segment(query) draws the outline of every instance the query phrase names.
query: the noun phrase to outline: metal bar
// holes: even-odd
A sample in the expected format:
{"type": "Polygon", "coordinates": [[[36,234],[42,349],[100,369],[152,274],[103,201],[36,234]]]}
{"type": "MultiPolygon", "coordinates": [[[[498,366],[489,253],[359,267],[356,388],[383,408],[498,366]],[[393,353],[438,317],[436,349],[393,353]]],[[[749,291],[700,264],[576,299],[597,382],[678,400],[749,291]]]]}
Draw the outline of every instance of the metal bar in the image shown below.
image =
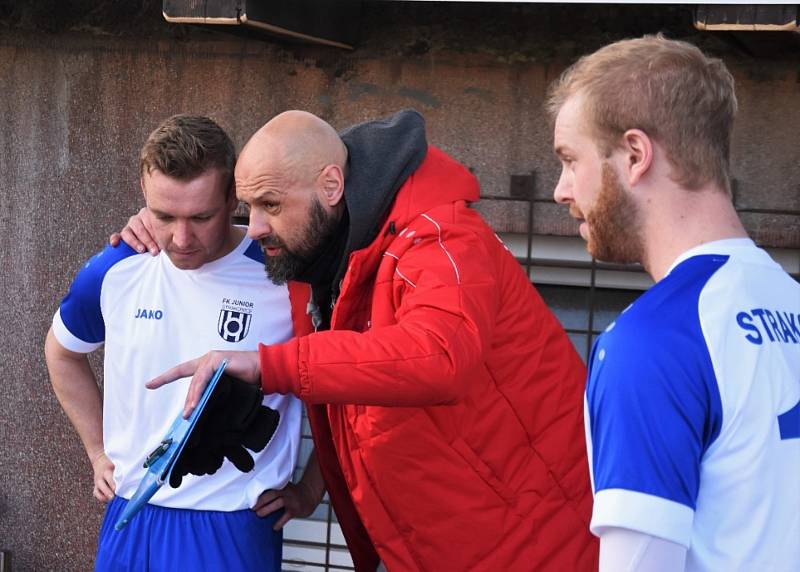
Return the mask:
{"type": "MultiPolygon", "coordinates": [[[[624,265],[600,262],[596,262],[570,261],[564,261],[555,259],[533,258],[530,262],[529,267],[565,268],[574,269],[587,269],[608,270],[637,273],[644,273],[644,269],[639,265],[624,265]]],[[[787,272],[788,275],[794,279],[800,281],[800,272],[787,272]]],[[[522,257],[516,257],[517,261],[523,266],[527,265],[526,259],[522,257]]]]}
{"type": "Polygon", "coordinates": [[[607,263],[596,261],[574,261],[544,258],[535,258],[527,259],[523,257],[516,257],[517,261],[522,265],[545,267],[580,269],[589,269],[622,271],[640,273],[644,272],[643,266],[636,264],[627,265],[619,264],[607,263]]]}
{"type": "Polygon", "coordinates": [[[329,503],[327,513],[326,541],[325,560],[326,570],[329,570],[331,565],[330,563],[331,539],[331,532],[333,520],[333,514],[332,503],[329,503]]]}
{"type": "Polygon", "coordinates": [[[355,568],[339,565],[333,564],[327,565],[319,563],[297,560],[283,559],[281,564],[290,564],[306,566],[311,566],[328,570],[342,570],[353,571],[355,568]]]}
{"type": "Polygon", "coordinates": [[[517,196],[495,195],[481,195],[478,200],[490,200],[505,201],[524,202],[547,203],[554,203],[553,199],[551,198],[524,197],[517,196]]]}
{"type": "Polygon", "coordinates": [[[757,214],[787,215],[790,216],[800,216],[800,210],[786,210],[772,209],[750,208],[736,208],[736,211],[740,213],[757,214]]]}
{"type": "Polygon", "coordinates": [[[4,551],[0,551],[0,572],[12,572],[12,556],[10,551],[2,550],[4,551]]]}
{"type": "MultiPolygon", "coordinates": [[[[740,213],[757,214],[770,214],[777,215],[800,216],[800,210],[785,209],[752,208],[750,207],[735,207],[735,210],[740,213]]],[[[547,203],[554,203],[553,198],[537,197],[533,197],[528,199],[517,196],[493,195],[481,195],[479,200],[490,200],[501,201],[524,202],[547,203]]]]}
{"type": "Polygon", "coordinates": [[[588,363],[591,352],[593,340],[593,329],[595,305],[596,281],[596,274],[597,264],[594,258],[592,258],[591,265],[589,297],[588,320],[587,346],[586,349],[587,363],[588,363]]]}
{"type": "Polygon", "coordinates": [[[532,253],[532,247],[534,232],[534,227],[533,229],[534,221],[533,217],[534,215],[534,209],[533,190],[531,190],[528,199],[528,221],[527,244],[526,253],[528,261],[526,265],[526,275],[529,276],[533,258],[532,253]]]}
{"type": "Polygon", "coordinates": [[[346,545],[331,544],[327,542],[308,540],[287,539],[283,541],[287,544],[304,547],[315,548],[324,548],[330,544],[331,548],[336,548],[347,549],[346,545]]]}

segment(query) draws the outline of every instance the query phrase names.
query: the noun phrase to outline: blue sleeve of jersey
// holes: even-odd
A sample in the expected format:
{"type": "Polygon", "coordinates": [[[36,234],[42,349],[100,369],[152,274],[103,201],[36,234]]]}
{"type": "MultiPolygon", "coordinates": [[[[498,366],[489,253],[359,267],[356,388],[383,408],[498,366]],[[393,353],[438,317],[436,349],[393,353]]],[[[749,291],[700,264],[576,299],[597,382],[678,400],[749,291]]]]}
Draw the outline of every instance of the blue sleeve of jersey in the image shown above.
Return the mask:
{"type": "Polygon", "coordinates": [[[247,257],[263,265],[265,261],[265,255],[258,241],[252,241],[246,250],[244,254],[247,257]]]}
{"type": "Polygon", "coordinates": [[[697,306],[699,294],[708,278],[719,265],[716,261],[701,261],[682,271],[692,273],[672,290],[667,283],[646,300],[644,295],[631,309],[631,316],[622,315],[614,329],[600,336],[593,350],[587,392],[595,492],[607,489],[624,489],[651,495],[677,502],[694,509],[699,487],[701,459],[719,433],[722,419],[721,402],[711,359],[701,327],[697,306]]]}
{"type": "Polygon", "coordinates": [[[694,509],[698,491],[701,458],[711,440],[708,430],[709,397],[702,381],[703,377],[697,357],[673,346],[670,350],[664,343],[651,345],[641,340],[631,344],[617,358],[615,348],[596,347],[593,370],[587,392],[589,410],[595,490],[622,489],[644,493],[675,501],[694,509]]]}
{"type": "Polygon", "coordinates": [[[76,337],[88,343],[99,343],[105,340],[105,327],[100,304],[100,297],[103,281],[109,269],[118,262],[138,253],[122,241],[117,247],[108,246],[102,251],[94,256],[84,265],[75,278],[67,294],[60,304],[60,316],[66,328],[76,337]]]}

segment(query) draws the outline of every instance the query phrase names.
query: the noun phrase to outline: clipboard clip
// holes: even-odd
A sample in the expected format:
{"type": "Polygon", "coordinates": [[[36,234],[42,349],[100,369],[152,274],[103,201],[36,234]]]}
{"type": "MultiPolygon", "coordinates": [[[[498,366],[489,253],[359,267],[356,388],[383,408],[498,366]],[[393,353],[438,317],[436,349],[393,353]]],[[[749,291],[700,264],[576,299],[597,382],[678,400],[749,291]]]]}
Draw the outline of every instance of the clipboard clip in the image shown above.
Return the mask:
{"type": "Polygon", "coordinates": [[[159,446],[148,455],[143,464],[143,468],[148,468],[166,452],[169,448],[173,441],[173,438],[167,438],[162,440],[159,446]]]}

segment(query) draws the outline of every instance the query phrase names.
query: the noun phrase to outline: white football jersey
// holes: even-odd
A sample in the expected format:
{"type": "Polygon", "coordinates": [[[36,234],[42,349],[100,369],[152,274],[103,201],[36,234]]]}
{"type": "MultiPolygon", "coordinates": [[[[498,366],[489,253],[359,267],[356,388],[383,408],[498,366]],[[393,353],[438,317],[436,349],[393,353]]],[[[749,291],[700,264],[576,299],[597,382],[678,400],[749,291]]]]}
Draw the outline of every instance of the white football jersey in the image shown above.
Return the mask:
{"type": "Polygon", "coordinates": [[[598,337],[592,352],[586,395],[586,429],[595,500],[591,528],[598,535],[607,527],[622,527],[669,540],[687,547],[687,571],[755,571],[800,570],[800,286],[749,239],[733,239],[704,244],[681,255],[666,277],[646,292],[598,337]]]}
{"type": "MultiPolygon", "coordinates": [[[[129,500],[146,472],[142,462],[156,447],[178,414],[182,411],[189,382],[188,377],[153,391],[145,388],[144,383],[181,362],[195,358],[211,350],[257,350],[259,343],[269,344],[287,341],[293,333],[287,286],[275,286],[266,278],[260,245],[245,237],[232,252],[195,270],[176,269],[166,254],[139,254],[122,242],[117,248],[108,247],[88,261],[78,273],[53,320],[53,332],[60,343],[71,351],[87,353],[105,344],[103,415],[103,434],[106,453],[115,466],[116,494],[129,500]]],[[[264,489],[281,488],[291,479],[300,444],[301,402],[292,396],[267,395],[264,404],[280,412],[280,425],[266,450],[254,454],[255,470],[242,474],[226,459],[221,469],[211,476],[186,476],[178,490],[165,484],[149,502],[166,507],[229,511],[251,508],[264,489]]]]}

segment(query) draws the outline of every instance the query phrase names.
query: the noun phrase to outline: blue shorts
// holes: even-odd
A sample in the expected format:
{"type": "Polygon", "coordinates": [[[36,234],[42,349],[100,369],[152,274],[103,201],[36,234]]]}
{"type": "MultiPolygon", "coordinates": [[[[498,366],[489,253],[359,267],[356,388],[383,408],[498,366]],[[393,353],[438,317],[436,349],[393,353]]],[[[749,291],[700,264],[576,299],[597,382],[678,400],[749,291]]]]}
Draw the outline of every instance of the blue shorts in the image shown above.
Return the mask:
{"type": "Polygon", "coordinates": [[[218,571],[223,570],[240,571],[279,572],[281,568],[282,548],[282,531],[274,531],[272,527],[283,511],[261,518],[249,509],[229,512],[167,508],[147,504],[122,531],[114,531],[114,525],[128,501],[120,497],[116,497],[108,504],[99,536],[95,570],[100,572],[145,571],[159,572],[186,571],[218,571]]]}

